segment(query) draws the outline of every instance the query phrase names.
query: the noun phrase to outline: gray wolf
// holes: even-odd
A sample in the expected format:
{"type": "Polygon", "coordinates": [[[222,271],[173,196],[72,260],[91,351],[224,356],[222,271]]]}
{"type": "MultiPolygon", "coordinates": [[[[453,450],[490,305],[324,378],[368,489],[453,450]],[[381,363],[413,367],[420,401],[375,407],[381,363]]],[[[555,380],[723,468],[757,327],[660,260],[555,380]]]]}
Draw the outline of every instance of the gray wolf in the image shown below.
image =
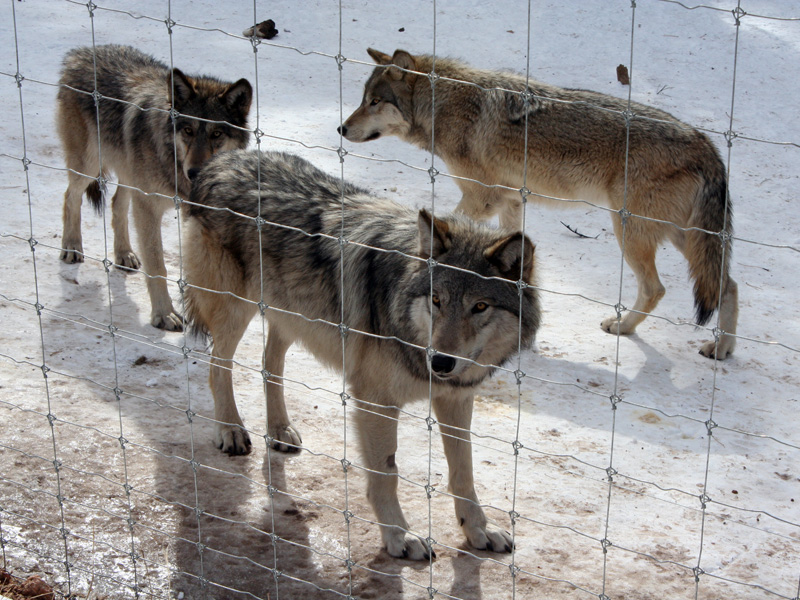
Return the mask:
{"type": "Polygon", "coordinates": [[[667,238],[685,255],[693,281],[697,324],[706,324],[718,307],[720,339],[702,344],[701,355],[724,360],[734,350],[738,311],[738,286],[729,275],[732,222],[725,167],[709,137],[660,110],[627,101],[595,92],[555,87],[514,74],[474,69],[454,59],[435,58],[435,96],[431,90],[432,57],[397,50],[393,56],[368,48],[377,66],[365,84],[362,103],[338,129],[351,142],[365,142],[390,134],[430,151],[433,125],[435,121],[435,153],[443,159],[463,194],[458,210],[476,218],[487,219],[498,213],[502,226],[520,228],[524,195],[533,201],[555,203],[557,198],[588,201],[609,207],[616,237],[638,282],[638,295],[631,311],[602,320],[601,327],[609,333],[630,334],[656,306],[665,291],[656,271],[655,256],[659,244],[667,238]]]}
{"type": "Polygon", "coordinates": [[[102,211],[104,181],[110,171],[116,172],[120,184],[112,199],[112,221],[115,263],[124,269],[144,268],[151,302],[151,324],[169,330],[182,330],[182,318],[174,308],[168,291],[161,236],[161,222],[164,212],[173,205],[173,196],[188,197],[192,179],[204,162],[219,151],[246,147],[250,135],[245,129],[253,90],[245,78],[231,84],[206,76],[190,77],[131,47],[114,45],[73,49],[66,55],[57,98],[57,125],[63,146],[68,174],[68,186],[64,197],[61,259],[68,263],[84,261],[81,231],[81,202],[84,193],[98,212],[102,211]],[[141,262],[132,249],[128,231],[128,210],[132,199],[134,220],[138,234],[141,262]],[[95,88],[99,94],[95,105],[95,88]]]}
{"type": "Polygon", "coordinates": [[[457,520],[471,545],[479,549],[511,551],[509,534],[486,520],[474,490],[470,438],[474,389],[509,357],[531,344],[539,324],[539,305],[534,282],[534,245],[522,233],[488,228],[460,215],[439,218],[384,200],[321,172],[302,158],[286,154],[234,151],[213,157],[196,177],[189,202],[184,204],[186,240],[185,265],[187,318],[197,332],[210,333],[213,343],[209,381],[214,399],[217,445],[228,454],[247,454],[252,446],[235,404],[231,371],[234,352],[251,319],[262,309],[269,326],[263,359],[270,445],[278,451],[298,450],[302,439],[287,417],[282,384],[286,351],[293,342],[302,343],[321,363],[345,373],[356,422],[367,478],[367,494],[380,524],[383,542],[391,556],[415,559],[430,558],[430,547],[410,531],[397,497],[397,419],[400,407],[415,399],[430,398],[444,441],[457,520]]]}

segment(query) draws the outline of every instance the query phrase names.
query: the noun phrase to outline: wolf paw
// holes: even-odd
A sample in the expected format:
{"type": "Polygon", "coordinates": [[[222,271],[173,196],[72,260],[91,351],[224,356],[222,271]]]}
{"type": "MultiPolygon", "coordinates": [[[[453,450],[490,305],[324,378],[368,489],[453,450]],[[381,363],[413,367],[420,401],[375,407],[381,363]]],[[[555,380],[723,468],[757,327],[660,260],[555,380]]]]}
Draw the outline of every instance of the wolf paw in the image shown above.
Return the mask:
{"type": "Polygon", "coordinates": [[[724,335],[717,345],[714,340],[704,343],[701,347],[699,351],[700,354],[710,359],[723,360],[732,354],[735,344],[735,339],[724,335]]]}
{"type": "Polygon", "coordinates": [[[60,254],[60,259],[68,264],[79,263],[85,262],[82,247],[82,245],[79,241],[78,243],[70,244],[64,243],[64,247],[60,254]]]}
{"type": "Polygon", "coordinates": [[[483,527],[463,527],[464,532],[471,546],[479,550],[502,553],[510,553],[513,548],[513,542],[510,534],[495,524],[488,523],[483,527]]]}
{"type": "Polygon", "coordinates": [[[242,455],[250,453],[252,446],[249,434],[243,427],[239,426],[221,424],[217,424],[215,435],[217,447],[227,454],[232,455],[242,455]]]}
{"type": "Polygon", "coordinates": [[[391,536],[390,540],[385,540],[387,552],[392,556],[398,558],[403,558],[411,560],[429,560],[436,557],[435,553],[422,538],[411,533],[398,529],[391,536]]]}
{"type": "Polygon", "coordinates": [[[183,331],[183,324],[182,317],[174,311],[165,315],[154,315],[151,320],[151,324],[155,327],[169,331],[179,332],[183,331]]]}
{"type": "Polygon", "coordinates": [[[299,433],[290,425],[286,425],[277,428],[269,434],[273,439],[270,443],[270,447],[276,451],[288,453],[296,453],[300,451],[300,447],[302,443],[302,439],[299,433]]]}
{"type": "Polygon", "coordinates": [[[611,317],[601,321],[601,328],[606,332],[615,335],[628,335],[633,333],[633,330],[628,327],[626,327],[624,318],[620,321],[617,317],[611,317]]]}
{"type": "Polygon", "coordinates": [[[137,255],[131,250],[116,253],[115,262],[117,267],[126,272],[130,270],[139,270],[141,263],[137,255]]]}

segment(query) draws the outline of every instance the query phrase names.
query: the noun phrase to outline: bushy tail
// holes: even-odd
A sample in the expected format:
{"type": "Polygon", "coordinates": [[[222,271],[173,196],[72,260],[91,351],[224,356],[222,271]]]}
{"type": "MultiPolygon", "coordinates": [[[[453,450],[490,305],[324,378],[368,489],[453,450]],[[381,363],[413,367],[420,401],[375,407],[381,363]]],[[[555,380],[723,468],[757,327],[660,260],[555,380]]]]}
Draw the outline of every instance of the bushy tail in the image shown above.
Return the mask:
{"type": "Polygon", "coordinates": [[[90,183],[85,192],[87,198],[95,211],[98,215],[102,214],[105,201],[105,189],[99,184],[97,180],[95,180],[90,183]]]}
{"type": "Polygon", "coordinates": [[[694,281],[695,315],[696,322],[700,325],[707,324],[719,303],[720,294],[725,292],[728,280],[729,266],[731,254],[732,212],[726,181],[724,165],[719,160],[712,172],[700,172],[702,183],[695,201],[688,226],[706,231],[689,230],[686,237],[686,254],[690,267],[690,275],[694,281]]]}

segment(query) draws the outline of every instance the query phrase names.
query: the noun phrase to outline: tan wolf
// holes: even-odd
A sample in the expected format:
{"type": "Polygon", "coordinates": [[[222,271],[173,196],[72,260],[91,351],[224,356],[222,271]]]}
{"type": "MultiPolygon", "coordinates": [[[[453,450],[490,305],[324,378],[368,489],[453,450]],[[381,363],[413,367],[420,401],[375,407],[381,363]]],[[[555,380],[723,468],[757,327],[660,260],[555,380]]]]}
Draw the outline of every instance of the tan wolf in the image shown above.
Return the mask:
{"type": "Polygon", "coordinates": [[[430,151],[433,126],[435,121],[435,152],[446,164],[464,194],[457,209],[475,218],[487,219],[498,212],[501,226],[520,228],[523,192],[527,188],[531,201],[555,203],[557,198],[588,201],[610,207],[615,234],[638,281],[638,294],[632,311],[605,319],[600,326],[609,333],[630,334],[656,306],[665,291],[656,270],[655,257],[658,245],[667,237],[688,260],[694,291],[697,324],[706,324],[719,307],[719,339],[704,343],[699,352],[707,357],[724,359],[734,350],[738,311],[737,283],[729,276],[732,222],[725,167],[709,137],[660,110],[624,100],[595,92],[554,87],[515,74],[474,69],[456,60],[435,57],[435,95],[431,86],[432,57],[398,50],[392,56],[369,48],[368,52],[378,65],[366,83],[361,105],[338,129],[351,142],[365,142],[390,134],[430,151]]]}
{"type": "Polygon", "coordinates": [[[534,283],[534,245],[522,233],[488,228],[460,215],[438,218],[377,197],[316,169],[305,160],[288,154],[235,151],[212,157],[197,177],[188,203],[183,203],[186,227],[186,317],[197,331],[211,334],[213,345],[209,382],[214,399],[217,444],[225,453],[248,454],[252,445],[235,404],[231,370],[234,352],[251,319],[262,310],[269,327],[263,359],[266,381],[268,439],[275,450],[299,451],[302,438],[290,422],[284,402],[283,377],[286,352],[293,342],[302,343],[321,363],[345,373],[357,428],[367,477],[367,496],[381,525],[382,540],[391,556],[428,560],[432,551],[426,541],[411,532],[397,498],[397,426],[401,407],[414,399],[430,398],[442,435],[457,520],[473,548],[510,552],[511,535],[487,521],[474,490],[470,435],[474,391],[479,384],[520,349],[530,347],[539,324],[539,305],[534,283]]]}
{"type": "Polygon", "coordinates": [[[162,215],[173,203],[173,196],[188,197],[192,178],[206,160],[218,151],[246,147],[250,134],[245,129],[253,90],[246,78],[230,84],[207,76],[190,77],[131,47],[114,45],[73,49],[66,55],[57,98],[57,125],[63,146],[68,174],[68,186],[64,197],[61,259],[68,263],[84,262],[81,229],[81,205],[84,192],[98,213],[102,210],[104,181],[110,171],[116,172],[120,184],[112,200],[112,226],[114,233],[114,261],[122,269],[137,269],[143,265],[152,308],[151,322],[156,328],[182,330],[182,318],[173,307],[167,285],[161,233],[162,215]],[[132,199],[134,220],[138,234],[141,262],[132,249],[128,231],[128,210],[132,199]]]}

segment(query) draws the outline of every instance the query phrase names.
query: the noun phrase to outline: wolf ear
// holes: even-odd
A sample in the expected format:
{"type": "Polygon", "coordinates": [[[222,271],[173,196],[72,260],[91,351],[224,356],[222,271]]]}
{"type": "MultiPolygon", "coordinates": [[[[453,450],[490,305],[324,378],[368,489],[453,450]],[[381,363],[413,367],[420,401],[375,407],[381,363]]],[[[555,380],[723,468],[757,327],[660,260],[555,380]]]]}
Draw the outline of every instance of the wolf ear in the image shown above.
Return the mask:
{"type": "Polygon", "coordinates": [[[418,254],[424,258],[434,258],[446,251],[451,247],[451,236],[448,223],[440,219],[435,219],[426,209],[421,209],[418,216],[419,241],[418,254]]]}
{"type": "Polygon", "coordinates": [[[485,258],[500,270],[502,276],[508,279],[515,280],[521,278],[526,283],[533,284],[534,258],[535,246],[528,237],[521,233],[515,233],[494,243],[484,251],[485,258]]]}
{"type": "Polygon", "coordinates": [[[231,111],[240,116],[242,121],[246,121],[247,116],[249,112],[251,104],[253,91],[251,85],[247,79],[240,79],[229,87],[220,97],[222,101],[231,111]]]}
{"type": "Polygon", "coordinates": [[[171,104],[176,108],[183,106],[196,94],[196,89],[193,81],[177,68],[174,68],[167,76],[167,80],[168,98],[171,104]]]}
{"type": "Polygon", "coordinates": [[[387,65],[392,63],[392,57],[373,48],[368,48],[367,52],[377,65],[387,65]]]}
{"type": "MultiPolygon", "coordinates": [[[[391,64],[406,70],[411,71],[416,70],[416,62],[411,54],[406,51],[397,49],[391,59],[391,64]]],[[[397,69],[389,69],[389,73],[392,79],[397,81],[406,79],[407,83],[411,84],[416,76],[413,74],[397,69]]]]}

